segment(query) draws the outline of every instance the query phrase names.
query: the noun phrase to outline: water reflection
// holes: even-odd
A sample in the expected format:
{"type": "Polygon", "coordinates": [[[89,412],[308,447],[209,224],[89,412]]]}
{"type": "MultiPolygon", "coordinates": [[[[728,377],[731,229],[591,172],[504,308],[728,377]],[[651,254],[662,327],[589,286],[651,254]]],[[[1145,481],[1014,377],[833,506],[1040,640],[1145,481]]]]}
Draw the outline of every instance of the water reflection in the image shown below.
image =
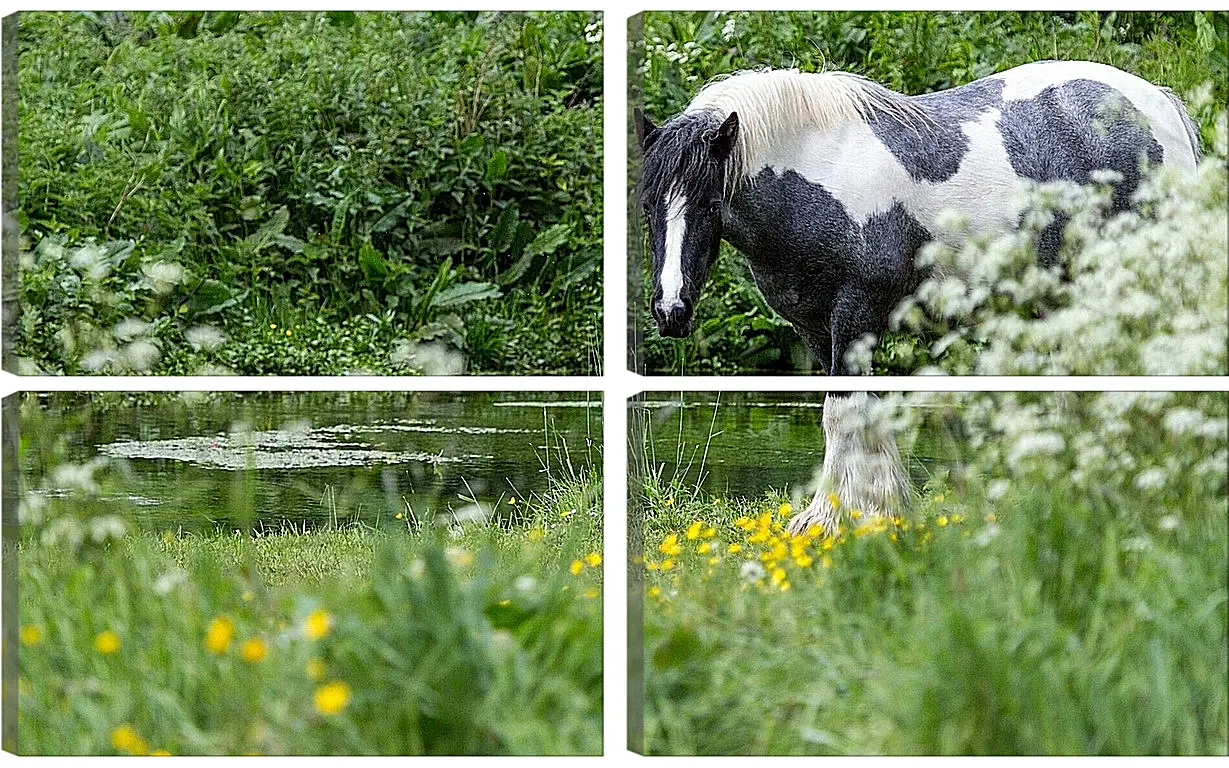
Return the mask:
{"type": "Polygon", "coordinates": [[[23,468],[27,487],[49,496],[71,493],[44,478],[47,444],[64,439],[64,460],[85,462],[99,456],[111,458],[122,479],[118,492],[103,496],[137,524],[150,529],[205,530],[220,527],[280,528],[351,522],[380,526],[497,509],[506,516],[510,499],[544,493],[558,481],[600,465],[601,395],[580,393],[231,393],[188,397],[147,395],[136,399],[110,393],[28,395],[22,412],[23,468]]]}

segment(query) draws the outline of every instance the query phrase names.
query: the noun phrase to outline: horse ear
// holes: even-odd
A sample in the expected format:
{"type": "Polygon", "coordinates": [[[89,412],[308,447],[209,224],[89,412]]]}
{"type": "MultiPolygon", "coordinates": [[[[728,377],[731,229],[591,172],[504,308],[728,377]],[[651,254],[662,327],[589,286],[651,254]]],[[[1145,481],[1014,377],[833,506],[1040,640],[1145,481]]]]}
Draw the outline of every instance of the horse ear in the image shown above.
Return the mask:
{"type": "Polygon", "coordinates": [[[711,140],[711,153],[718,162],[724,162],[729,156],[735,146],[739,131],[739,120],[737,112],[731,112],[711,140]]]}
{"type": "Polygon", "coordinates": [[[644,114],[638,107],[634,111],[634,120],[636,135],[642,150],[647,151],[657,136],[658,128],[644,114]]]}

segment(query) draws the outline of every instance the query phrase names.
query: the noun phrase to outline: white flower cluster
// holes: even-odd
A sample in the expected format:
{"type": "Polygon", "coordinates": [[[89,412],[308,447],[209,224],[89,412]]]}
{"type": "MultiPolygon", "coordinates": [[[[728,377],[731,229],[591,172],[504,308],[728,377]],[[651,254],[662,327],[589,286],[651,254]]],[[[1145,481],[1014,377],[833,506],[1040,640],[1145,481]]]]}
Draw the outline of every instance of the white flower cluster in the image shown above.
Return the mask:
{"type": "Polygon", "coordinates": [[[948,235],[961,232],[966,224],[953,214],[940,221],[940,239],[927,246],[919,256],[920,264],[934,266],[932,276],[893,316],[893,327],[920,330],[936,322],[947,333],[931,354],[943,366],[942,347],[963,336],[981,346],[975,373],[1003,375],[1224,375],[1229,369],[1229,194],[1224,147],[1226,130],[1222,113],[1213,150],[1191,177],[1166,168],[1148,175],[1135,193],[1135,210],[1112,214],[1110,178],[1101,173],[1092,187],[1058,182],[1027,189],[1021,229],[990,241],[971,238],[956,248],[948,235]],[[1059,267],[1047,268],[1038,264],[1036,243],[1041,230],[1058,216],[1066,219],[1059,267]]]}
{"type": "MultiPolygon", "coordinates": [[[[641,73],[647,75],[669,63],[683,68],[695,57],[699,55],[699,44],[694,41],[687,41],[680,44],[674,42],[664,43],[661,37],[655,36],[645,41],[645,54],[643,63],[641,67],[641,73]]],[[[687,75],[686,82],[695,82],[699,78],[695,75],[687,75]]]]}
{"type": "Polygon", "coordinates": [[[1069,497],[1136,500],[1162,532],[1178,528],[1189,515],[1193,498],[1219,498],[1221,516],[1229,463],[1229,394],[1222,392],[1126,392],[1070,393],[983,392],[979,393],[911,393],[884,397],[875,407],[896,430],[905,449],[920,430],[934,430],[938,421],[960,436],[960,456],[969,486],[983,488],[987,502],[1010,505],[1010,498],[1028,494],[1040,483],[1067,489],[1069,497]]]}
{"type": "Polygon", "coordinates": [[[109,466],[110,459],[99,456],[82,463],[63,463],[52,468],[44,488],[24,492],[18,511],[20,525],[36,529],[38,540],[47,545],[63,545],[75,550],[88,544],[101,545],[124,536],[128,527],[120,516],[107,513],[98,514],[91,501],[100,498],[102,488],[98,475],[109,466]]]}

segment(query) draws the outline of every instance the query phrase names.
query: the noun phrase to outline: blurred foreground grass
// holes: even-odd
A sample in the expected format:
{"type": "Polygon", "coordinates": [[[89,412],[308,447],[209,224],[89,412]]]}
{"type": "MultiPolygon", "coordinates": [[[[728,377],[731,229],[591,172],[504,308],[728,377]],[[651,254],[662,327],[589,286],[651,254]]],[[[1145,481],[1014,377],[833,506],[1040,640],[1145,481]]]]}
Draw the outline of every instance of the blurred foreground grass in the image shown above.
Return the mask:
{"type": "Polygon", "coordinates": [[[449,530],[407,526],[404,534],[352,528],[256,536],[223,533],[208,536],[132,533],[84,549],[24,539],[18,550],[20,622],[19,751],[24,754],[570,754],[600,753],[602,728],[602,598],[600,481],[582,478],[539,498],[519,501],[527,522],[511,529],[476,524],[449,530]]]}
{"type": "Polygon", "coordinates": [[[957,399],[964,435],[955,446],[968,466],[934,475],[903,517],[872,519],[846,508],[841,534],[792,537],[783,527],[793,511],[790,497],[770,491],[754,499],[717,498],[691,485],[651,475],[638,489],[643,517],[641,539],[644,612],[644,747],[648,754],[1222,754],[1229,748],[1229,664],[1227,651],[1229,548],[1226,495],[1224,394],[1116,393],[1054,396],[987,393],[928,397],[957,399]],[[1038,453],[1043,419],[1055,424],[1051,446],[1038,453]],[[1001,434],[1010,420],[1020,432],[1001,434]]]}

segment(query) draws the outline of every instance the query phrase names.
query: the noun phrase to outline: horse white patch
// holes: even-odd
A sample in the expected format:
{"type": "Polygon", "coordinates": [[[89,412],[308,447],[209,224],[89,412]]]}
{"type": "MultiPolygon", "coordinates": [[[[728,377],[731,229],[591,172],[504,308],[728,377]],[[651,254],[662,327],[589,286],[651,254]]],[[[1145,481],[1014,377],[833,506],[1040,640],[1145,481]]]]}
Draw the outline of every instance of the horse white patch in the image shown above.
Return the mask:
{"type": "Polygon", "coordinates": [[[922,224],[933,231],[936,218],[945,210],[955,210],[967,216],[972,234],[999,232],[1007,228],[1018,213],[1012,203],[1014,190],[1020,182],[1011,165],[996,124],[1001,112],[992,109],[960,127],[969,139],[969,148],[956,174],[944,182],[916,181],[866,123],[856,121],[828,133],[797,133],[776,147],[768,164],[778,175],[792,169],[807,180],[823,186],[844,208],[854,222],[863,225],[872,215],[889,211],[897,201],[922,224]]]}
{"type": "Polygon", "coordinates": [[[668,198],[665,240],[665,259],[661,273],[660,282],[663,294],[661,308],[666,311],[682,305],[681,294],[683,283],[682,260],[682,250],[686,235],[685,211],[686,207],[686,196],[674,188],[668,198]]]}

